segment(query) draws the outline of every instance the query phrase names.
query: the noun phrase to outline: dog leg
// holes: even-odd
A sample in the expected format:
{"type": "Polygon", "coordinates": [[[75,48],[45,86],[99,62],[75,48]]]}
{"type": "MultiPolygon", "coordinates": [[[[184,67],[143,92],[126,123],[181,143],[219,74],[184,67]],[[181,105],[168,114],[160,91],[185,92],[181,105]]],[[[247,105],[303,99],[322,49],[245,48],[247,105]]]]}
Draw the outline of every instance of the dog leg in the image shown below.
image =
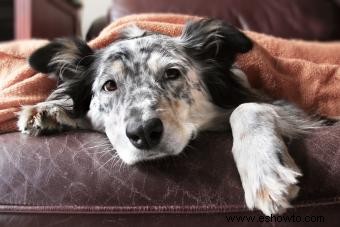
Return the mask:
{"type": "Polygon", "coordinates": [[[320,125],[318,122],[313,121],[300,110],[292,105],[286,104],[282,102],[275,105],[268,104],[250,103],[242,104],[234,110],[230,117],[230,122],[234,141],[232,151],[241,179],[245,194],[245,200],[247,205],[250,209],[257,208],[267,215],[283,213],[290,206],[290,201],[296,197],[299,190],[297,177],[302,176],[301,172],[289,154],[286,146],[283,140],[282,136],[294,137],[320,125]]]}
{"type": "Polygon", "coordinates": [[[72,101],[69,99],[61,99],[59,100],[50,100],[30,106],[23,106],[21,111],[18,114],[18,121],[17,125],[20,131],[23,133],[35,136],[48,133],[61,131],[66,128],[86,128],[86,124],[84,120],[71,118],[67,112],[67,107],[72,106],[72,101]]]}

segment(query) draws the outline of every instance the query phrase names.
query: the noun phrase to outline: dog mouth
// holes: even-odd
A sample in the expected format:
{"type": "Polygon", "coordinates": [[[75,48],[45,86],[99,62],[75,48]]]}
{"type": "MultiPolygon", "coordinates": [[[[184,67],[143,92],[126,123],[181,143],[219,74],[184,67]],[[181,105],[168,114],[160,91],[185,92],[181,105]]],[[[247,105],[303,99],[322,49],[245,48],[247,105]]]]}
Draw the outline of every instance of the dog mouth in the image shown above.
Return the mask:
{"type": "Polygon", "coordinates": [[[154,160],[160,159],[171,156],[174,156],[180,153],[184,149],[171,149],[160,146],[158,149],[148,150],[141,150],[137,151],[138,153],[137,157],[136,158],[136,162],[140,162],[154,160]]]}
{"type": "Polygon", "coordinates": [[[135,152],[135,155],[131,155],[127,156],[123,155],[119,155],[122,161],[128,165],[134,165],[138,163],[150,161],[157,160],[168,157],[174,155],[172,154],[163,152],[159,152],[143,151],[140,150],[135,152]]]}
{"type": "Polygon", "coordinates": [[[191,133],[183,133],[183,131],[177,130],[170,127],[165,126],[161,137],[159,140],[158,144],[154,144],[153,146],[139,146],[134,140],[131,135],[127,136],[123,134],[118,134],[121,136],[112,136],[114,133],[107,132],[107,135],[112,145],[115,149],[118,155],[122,161],[128,165],[133,165],[140,162],[159,159],[163,159],[169,156],[176,156],[182,152],[185,148],[192,138],[191,133]]]}
{"type": "Polygon", "coordinates": [[[152,149],[147,150],[134,148],[134,149],[123,150],[117,149],[118,154],[122,161],[129,165],[133,165],[141,162],[157,160],[162,159],[173,156],[176,156],[182,152],[186,146],[185,145],[173,146],[169,147],[170,144],[165,143],[167,144],[161,144],[158,146],[152,149]]]}

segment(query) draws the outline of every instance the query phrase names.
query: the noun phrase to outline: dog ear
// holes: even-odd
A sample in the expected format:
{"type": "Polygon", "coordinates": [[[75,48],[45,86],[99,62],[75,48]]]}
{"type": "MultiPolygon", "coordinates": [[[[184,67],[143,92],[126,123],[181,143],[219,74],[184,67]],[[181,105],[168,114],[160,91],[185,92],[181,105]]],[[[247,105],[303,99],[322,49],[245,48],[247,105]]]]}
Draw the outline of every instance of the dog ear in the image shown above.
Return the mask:
{"type": "Polygon", "coordinates": [[[245,53],[252,49],[252,41],[240,31],[234,27],[220,20],[214,19],[202,19],[197,21],[191,21],[187,23],[183,31],[180,39],[186,50],[189,54],[195,58],[210,61],[217,61],[224,64],[225,67],[230,67],[238,53],[245,53]]]}
{"type": "Polygon", "coordinates": [[[29,61],[30,66],[36,70],[43,73],[56,73],[60,78],[62,80],[66,79],[69,75],[71,77],[87,68],[93,61],[93,56],[94,52],[85,42],[79,39],[75,38],[71,39],[61,38],[53,41],[45,46],[38,49],[30,56],[29,61]]]}
{"type": "Polygon", "coordinates": [[[200,76],[211,97],[213,103],[223,108],[229,108],[234,107],[250,99],[251,94],[249,92],[232,74],[230,70],[237,54],[248,52],[252,47],[252,41],[236,28],[225,23],[220,20],[212,19],[201,19],[203,20],[189,22],[185,27],[180,38],[180,41],[189,57],[193,58],[199,68],[200,76]]]}
{"type": "Polygon", "coordinates": [[[29,64],[36,70],[43,73],[52,73],[56,75],[60,83],[57,88],[52,94],[53,95],[52,99],[67,98],[71,98],[73,102],[72,110],[69,111],[70,108],[66,108],[71,117],[80,117],[86,114],[88,110],[92,96],[92,87],[94,70],[93,63],[95,58],[93,50],[83,41],[78,39],[58,39],[35,51],[29,58],[29,64]]]}

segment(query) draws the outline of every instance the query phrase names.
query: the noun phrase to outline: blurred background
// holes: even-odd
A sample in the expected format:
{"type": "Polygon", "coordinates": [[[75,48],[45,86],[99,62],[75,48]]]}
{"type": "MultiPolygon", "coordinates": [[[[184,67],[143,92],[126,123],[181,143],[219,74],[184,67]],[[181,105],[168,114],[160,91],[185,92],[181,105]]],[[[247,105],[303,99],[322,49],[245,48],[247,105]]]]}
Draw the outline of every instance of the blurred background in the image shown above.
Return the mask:
{"type": "Polygon", "coordinates": [[[86,33],[91,25],[96,19],[108,16],[108,12],[112,2],[111,0],[101,0],[97,1],[93,0],[0,0],[0,27],[1,31],[0,36],[0,41],[15,39],[44,38],[50,39],[62,36],[81,36],[85,37],[86,33]]]}
{"type": "Polygon", "coordinates": [[[286,38],[296,38],[308,40],[316,40],[327,41],[340,39],[340,0],[0,0],[0,41],[18,39],[43,38],[51,39],[64,36],[81,36],[89,40],[97,36],[101,29],[111,22],[120,17],[134,13],[157,12],[166,12],[190,14],[218,18],[222,19],[240,28],[252,30],[286,38]]]}

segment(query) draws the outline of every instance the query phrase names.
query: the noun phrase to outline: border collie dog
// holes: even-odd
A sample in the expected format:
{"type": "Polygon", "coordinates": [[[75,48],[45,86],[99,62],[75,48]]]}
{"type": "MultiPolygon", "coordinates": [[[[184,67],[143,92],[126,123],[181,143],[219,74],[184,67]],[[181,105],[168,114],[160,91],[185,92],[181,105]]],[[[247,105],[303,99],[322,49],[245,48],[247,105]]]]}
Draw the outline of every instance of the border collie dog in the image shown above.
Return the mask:
{"type": "Polygon", "coordinates": [[[45,101],[32,106],[24,106],[19,114],[18,127],[23,134],[38,135],[73,128],[91,129],[105,133],[121,159],[128,164],[179,154],[197,133],[204,130],[231,130],[233,137],[232,151],[244,189],[246,205],[251,209],[258,208],[266,215],[282,213],[290,206],[290,201],[297,196],[299,190],[297,177],[301,176],[301,172],[289,154],[283,138],[296,138],[321,124],[292,104],[281,100],[274,100],[249,87],[246,75],[233,64],[237,54],[247,53],[252,47],[252,42],[239,30],[219,20],[210,19],[187,22],[180,37],[171,37],[143,30],[135,26],[125,29],[118,40],[103,49],[93,50],[83,41],[76,39],[58,39],[37,50],[31,56],[28,63],[39,72],[55,75],[60,84],[45,101]]]}

